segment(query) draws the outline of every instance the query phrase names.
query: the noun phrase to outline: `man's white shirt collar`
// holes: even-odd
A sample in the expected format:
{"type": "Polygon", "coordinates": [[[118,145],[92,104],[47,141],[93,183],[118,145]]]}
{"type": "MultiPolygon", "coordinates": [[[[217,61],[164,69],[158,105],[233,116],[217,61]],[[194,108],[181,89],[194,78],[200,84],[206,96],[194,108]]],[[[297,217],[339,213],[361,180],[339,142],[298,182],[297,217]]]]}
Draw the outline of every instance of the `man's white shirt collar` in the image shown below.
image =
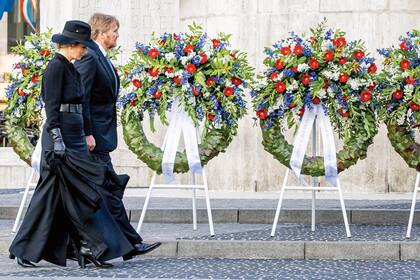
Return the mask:
{"type": "Polygon", "coordinates": [[[96,41],[94,41],[98,46],[104,56],[107,57],[107,53],[100,43],[99,43],[96,41]]]}

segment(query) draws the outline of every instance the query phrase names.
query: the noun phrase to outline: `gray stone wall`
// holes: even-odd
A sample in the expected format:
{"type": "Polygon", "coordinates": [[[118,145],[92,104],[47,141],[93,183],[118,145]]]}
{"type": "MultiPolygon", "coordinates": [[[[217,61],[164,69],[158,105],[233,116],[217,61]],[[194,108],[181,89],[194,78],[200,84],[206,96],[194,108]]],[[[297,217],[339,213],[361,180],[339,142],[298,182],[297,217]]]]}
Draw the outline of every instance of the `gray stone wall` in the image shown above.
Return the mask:
{"type": "MultiPolygon", "coordinates": [[[[371,52],[375,54],[377,48],[389,46],[398,42],[398,36],[413,28],[420,28],[420,0],[354,0],[344,1],[322,0],[158,0],[89,0],[55,1],[41,0],[41,18],[42,30],[52,26],[55,32],[61,31],[65,21],[71,18],[87,20],[93,12],[102,12],[116,15],[121,22],[120,41],[123,52],[121,62],[125,61],[132,50],[135,41],[147,41],[153,31],[159,33],[166,31],[185,31],[187,25],[194,21],[203,25],[209,34],[214,35],[221,31],[232,34],[232,46],[247,52],[251,63],[259,71],[262,65],[264,47],[268,46],[287,35],[289,31],[303,32],[326,17],[330,26],[346,31],[348,40],[363,39],[371,52]]],[[[241,121],[238,135],[224,154],[209,163],[207,170],[210,189],[241,191],[262,191],[279,189],[286,169],[261,147],[261,133],[259,127],[254,126],[253,112],[249,109],[249,115],[241,121]]],[[[374,143],[369,149],[368,157],[340,175],[342,187],[347,192],[407,192],[412,190],[416,173],[405,164],[390,146],[385,129],[381,126],[380,133],[374,138],[374,143]]],[[[125,147],[121,136],[119,149],[113,154],[115,164],[118,171],[127,172],[132,176],[131,186],[148,185],[152,173],[125,147]]],[[[151,137],[157,141],[162,139],[162,133],[151,137]]]]}

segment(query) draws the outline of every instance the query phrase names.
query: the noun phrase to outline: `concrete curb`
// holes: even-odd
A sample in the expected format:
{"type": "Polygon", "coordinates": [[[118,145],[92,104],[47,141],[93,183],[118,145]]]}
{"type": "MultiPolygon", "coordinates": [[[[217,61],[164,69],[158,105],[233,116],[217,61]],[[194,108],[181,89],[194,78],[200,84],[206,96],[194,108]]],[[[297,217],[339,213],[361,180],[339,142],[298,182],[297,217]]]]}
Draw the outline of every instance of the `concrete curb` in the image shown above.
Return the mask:
{"type": "MultiPolygon", "coordinates": [[[[218,258],[241,259],[351,259],[374,260],[420,260],[420,243],[409,241],[396,242],[372,241],[273,241],[221,240],[174,240],[172,241],[164,241],[160,247],[147,255],[147,257],[190,258],[218,258]]],[[[7,254],[10,240],[2,239],[0,242],[0,252],[7,254]]]]}
{"type": "MultiPolygon", "coordinates": [[[[354,209],[346,211],[350,224],[388,225],[392,224],[397,225],[407,225],[409,216],[409,210],[401,209],[354,209]]],[[[270,224],[274,221],[275,209],[213,209],[212,212],[214,223],[230,223],[253,224],[270,224]]],[[[192,223],[192,209],[149,209],[146,214],[145,223],[192,223]]],[[[296,223],[311,224],[311,209],[283,209],[280,214],[279,223],[296,223]]],[[[316,211],[316,222],[326,224],[343,224],[343,219],[341,209],[320,209],[316,211]]],[[[15,219],[19,207],[0,207],[0,219],[15,219]]],[[[131,209],[127,211],[131,222],[137,223],[141,214],[141,210],[137,209],[131,209]]],[[[207,214],[206,209],[197,209],[197,218],[199,223],[207,223],[207,214]]],[[[415,212],[413,224],[420,224],[420,210],[415,212]]]]}

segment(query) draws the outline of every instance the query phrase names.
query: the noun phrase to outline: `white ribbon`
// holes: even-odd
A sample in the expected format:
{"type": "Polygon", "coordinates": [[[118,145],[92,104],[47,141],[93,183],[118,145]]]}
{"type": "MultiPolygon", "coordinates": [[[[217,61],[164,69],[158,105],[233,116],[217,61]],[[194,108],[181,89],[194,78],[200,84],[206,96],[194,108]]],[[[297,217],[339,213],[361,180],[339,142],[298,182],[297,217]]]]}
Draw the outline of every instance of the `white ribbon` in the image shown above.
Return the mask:
{"type": "Polygon", "coordinates": [[[40,133],[39,138],[35,147],[35,149],[31,157],[31,166],[34,170],[40,174],[40,168],[42,152],[42,138],[43,128],[46,121],[46,116],[45,111],[46,110],[42,109],[41,114],[43,120],[40,127],[40,133]]]}
{"type": "Polygon", "coordinates": [[[181,134],[183,134],[187,158],[190,171],[194,173],[202,173],[202,167],[199,154],[198,145],[199,144],[198,129],[186,112],[181,106],[179,99],[176,98],[172,106],[172,110],[170,116],[170,123],[165,138],[163,148],[164,150],[162,162],[162,172],[167,183],[172,182],[175,178],[173,172],[175,160],[181,134]]]}
{"type": "Polygon", "coordinates": [[[306,108],[294,142],[294,145],[290,163],[291,168],[300,181],[305,185],[309,185],[301,178],[301,170],[307,146],[315,118],[316,118],[320,129],[323,143],[324,161],[325,175],[326,181],[336,187],[338,175],[337,168],[336,151],[334,137],[332,127],[328,115],[325,114],[321,105],[313,105],[313,109],[306,108]]]}

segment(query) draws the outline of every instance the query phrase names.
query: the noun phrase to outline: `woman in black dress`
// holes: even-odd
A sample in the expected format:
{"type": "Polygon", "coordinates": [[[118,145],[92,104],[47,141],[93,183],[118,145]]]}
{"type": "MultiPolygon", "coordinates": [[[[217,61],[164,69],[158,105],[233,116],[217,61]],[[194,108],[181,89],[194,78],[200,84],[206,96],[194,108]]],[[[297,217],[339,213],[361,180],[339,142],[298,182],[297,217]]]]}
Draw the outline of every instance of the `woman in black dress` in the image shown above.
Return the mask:
{"type": "Polygon", "coordinates": [[[128,254],[134,249],[116,224],[105,205],[99,186],[107,183],[107,167],[94,162],[90,157],[84,136],[82,111],[83,91],[79,75],[71,62],[80,59],[86,52],[86,46],[92,43],[90,39],[91,28],[87,23],[79,21],[67,21],[62,34],[54,34],[52,41],[57,44],[57,54],[49,63],[42,78],[42,98],[45,104],[47,118],[42,134],[42,153],[40,178],[22,224],[9,249],[11,258],[16,258],[19,265],[26,267],[34,266],[33,262],[38,262],[43,259],[58,265],[66,265],[68,244],[75,244],[80,266],[85,268],[85,258],[100,267],[111,267],[105,261],[128,254]]]}

